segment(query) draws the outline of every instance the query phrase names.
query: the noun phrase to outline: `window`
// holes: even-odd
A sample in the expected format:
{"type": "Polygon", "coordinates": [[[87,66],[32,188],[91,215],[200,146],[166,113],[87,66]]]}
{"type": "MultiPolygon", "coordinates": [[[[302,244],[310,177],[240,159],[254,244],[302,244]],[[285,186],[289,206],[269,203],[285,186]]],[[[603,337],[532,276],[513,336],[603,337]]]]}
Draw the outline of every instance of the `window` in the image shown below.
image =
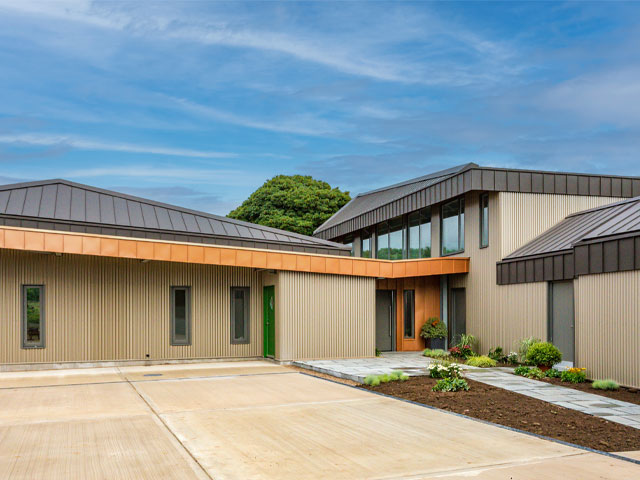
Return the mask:
{"type": "Polygon", "coordinates": [[[371,258],[371,236],[368,232],[364,231],[363,230],[363,234],[361,242],[361,257],[367,258],[371,258]]]}
{"type": "Polygon", "coordinates": [[[389,250],[389,227],[387,222],[383,222],[377,226],[377,236],[376,240],[377,246],[376,258],[381,259],[390,259],[389,250]]]}
{"type": "Polygon", "coordinates": [[[415,338],[415,290],[404,290],[404,338],[415,338]]]}
{"type": "Polygon", "coordinates": [[[409,214],[408,219],[408,258],[427,258],[431,256],[431,221],[430,210],[428,208],[409,214]]]}
{"type": "Polygon", "coordinates": [[[487,193],[480,195],[480,248],[486,248],[489,244],[489,197],[487,193]]]}
{"type": "Polygon", "coordinates": [[[44,285],[23,285],[22,290],[22,300],[23,304],[22,313],[22,348],[45,348],[44,325],[45,312],[44,305],[44,285]]]}
{"type": "Polygon", "coordinates": [[[441,230],[441,251],[442,255],[457,253],[464,251],[464,198],[459,198],[443,205],[442,207],[441,230]]]}
{"type": "Polygon", "coordinates": [[[231,287],[231,344],[244,344],[249,343],[249,328],[250,320],[249,309],[250,291],[248,287],[231,287]]]}
{"type": "Polygon", "coordinates": [[[191,312],[190,287],[184,286],[171,287],[171,345],[178,346],[187,345],[191,345],[191,331],[190,320],[191,312]]]}
{"type": "Polygon", "coordinates": [[[389,221],[389,260],[399,260],[403,258],[404,250],[404,236],[403,221],[402,217],[398,217],[389,221]]]}

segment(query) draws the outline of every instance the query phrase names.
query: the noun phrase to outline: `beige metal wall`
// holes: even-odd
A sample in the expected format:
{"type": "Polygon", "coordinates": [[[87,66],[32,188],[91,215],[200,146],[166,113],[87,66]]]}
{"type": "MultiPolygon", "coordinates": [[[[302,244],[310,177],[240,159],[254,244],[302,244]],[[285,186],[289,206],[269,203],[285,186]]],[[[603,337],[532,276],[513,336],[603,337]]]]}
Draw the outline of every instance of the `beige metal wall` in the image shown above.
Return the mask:
{"type": "Polygon", "coordinates": [[[309,273],[280,271],[277,275],[276,292],[276,359],[283,360],[323,358],[341,358],[374,356],[375,350],[375,278],[317,274],[309,273]]]}
{"type": "Polygon", "coordinates": [[[588,377],[598,379],[613,379],[625,385],[640,387],[640,271],[631,271],[580,276],[574,283],[576,325],[576,366],[587,368],[588,377]]]}
{"type": "Polygon", "coordinates": [[[514,349],[517,340],[531,335],[546,339],[547,321],[547,286],[546,282],[501,286],[496,285],[496,262],[537,236],[569,214],[621,200],[617,198],[499,192],[489,194],[489,247],[479,248],[479,193],[475,192],[465,195],[465,252],[460,255],[470,256],[470,272],[466,275],[451,276],[450,287],[466,287],[467,331],[477,336],[480,343],[479,348],[483,353],[498,345],[507,350],[514,349]]]}
{"type": "Polygon", "coordinates": [[[15,251],[1,249],[0,254],[0,336],[2,343],[0,363],[69,362],[144,359],[147,353],[150,359],[172,359],[262,356],[262,291],[260,275],[254,269],[165,262],[142,262],[138,260],[115,259],[78,255],[55,255],[15,251]],[[22,284],[44,284],[46,288],[45,298],[46,320],[46,349],[22,349],[20,336],[21,288],[22,284]],[[169,286],[192,286],[192,346],[170,346],[169,286]],[[251,288],[251,310],[250,345],[230,345],[230,286],[247,286],[251,288]]]}

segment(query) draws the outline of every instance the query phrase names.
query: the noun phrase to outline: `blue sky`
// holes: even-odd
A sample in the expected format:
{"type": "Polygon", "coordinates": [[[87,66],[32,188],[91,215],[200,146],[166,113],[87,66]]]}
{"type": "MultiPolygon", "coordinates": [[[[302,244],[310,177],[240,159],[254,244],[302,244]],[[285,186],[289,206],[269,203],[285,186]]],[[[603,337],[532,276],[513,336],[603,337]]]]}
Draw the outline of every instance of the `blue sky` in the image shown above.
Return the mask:
{"type": "Polygon", "coordinates": [[[640,175],[640,3],[586,2],[465,3],[385,2],[120,2],[0,0],[0,183],[59,177],[224,215],[275,174],[308,174],[355,193],[470,161],[480,165],[640,175]]]}

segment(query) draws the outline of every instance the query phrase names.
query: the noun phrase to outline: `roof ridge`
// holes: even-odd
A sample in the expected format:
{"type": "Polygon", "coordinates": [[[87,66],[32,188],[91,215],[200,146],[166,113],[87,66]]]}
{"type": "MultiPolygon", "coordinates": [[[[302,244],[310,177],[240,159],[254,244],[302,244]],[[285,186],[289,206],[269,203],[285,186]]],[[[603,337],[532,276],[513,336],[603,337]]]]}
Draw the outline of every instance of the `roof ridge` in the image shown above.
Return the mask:
{"type": "Polygon", "coordinates": [[[187,214],[196,215],[249,228],[261,230],[276,234],[289,236],[322,245],[335,247],[344,245],[338,243],[316,237],[288,231],[222,216],[178,206],[116,191],[93,186],[58,178],[52,179],[16,183],[12,184],[0,185],[0,191],[11,190],[49,185],[61,184],[94,192],[117,197],[142,203],[152,206],[156,206],[187,214]]]}

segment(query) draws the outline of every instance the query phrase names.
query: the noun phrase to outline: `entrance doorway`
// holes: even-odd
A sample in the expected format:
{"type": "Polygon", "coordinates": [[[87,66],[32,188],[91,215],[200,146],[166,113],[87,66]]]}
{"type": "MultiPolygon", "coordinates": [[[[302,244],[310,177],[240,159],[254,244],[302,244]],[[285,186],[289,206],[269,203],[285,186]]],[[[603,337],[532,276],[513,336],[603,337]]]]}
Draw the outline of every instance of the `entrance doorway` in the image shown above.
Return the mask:
{"type": "Polygon", "coordinates": [[[549,341],[553,343],[563,354],[563,362],[573,363],[575,354],[574,296],[573,285],[573,281],[560,281],[556,282],[550,282],[549,287],[549,341]]]}
{"type": "Polygon", "coordinates": [[[395,350],[395,325],[396,321],[395,308],[395,290],[376,290],[376,348],[381,351],[391,351],[395,350]]]}
{"type": "Polygon", "coordinates": [[[264,357],[275,357],[275,286],[263,286],[263,321],[264,343],[263,353],[264,357]]]}
{"type": "Polygon", "coordinates": [[[451,296],[449,322],[449,345],[452,346],[456,344],[460,339],[462,334],[466,333],[466,292],[465,288],[451,288],[451,296]]]}

